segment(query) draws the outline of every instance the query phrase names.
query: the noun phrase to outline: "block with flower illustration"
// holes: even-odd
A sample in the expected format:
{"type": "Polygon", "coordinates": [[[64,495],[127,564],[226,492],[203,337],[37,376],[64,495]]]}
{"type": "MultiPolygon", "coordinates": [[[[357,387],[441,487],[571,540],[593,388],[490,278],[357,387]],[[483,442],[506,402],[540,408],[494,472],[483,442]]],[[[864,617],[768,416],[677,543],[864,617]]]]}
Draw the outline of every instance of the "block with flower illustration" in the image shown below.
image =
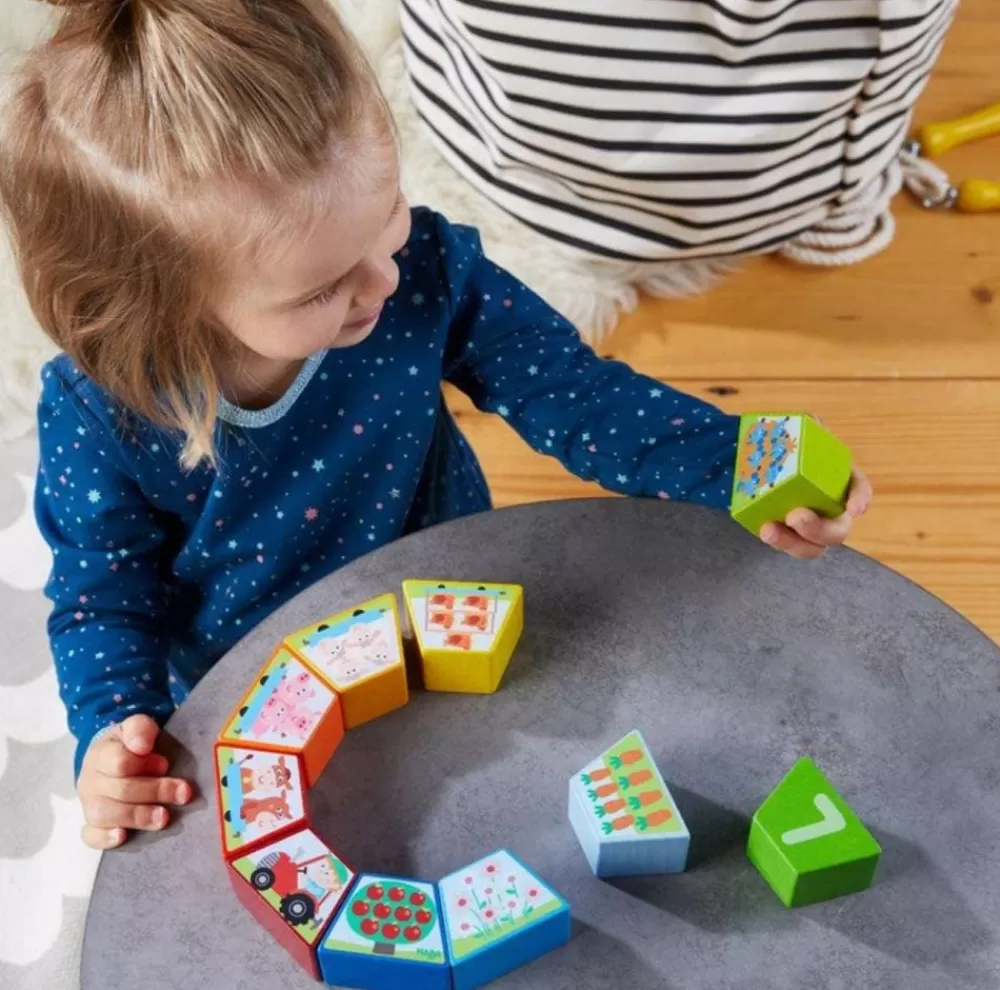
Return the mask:
{"type": "Polygon", "coordinates": [[[571,778],[569,792],[569,819],[593,872],[599,877],[613,877],[681,873],[686,868],[690,834],[641,732],[634,730],[571,778]]]}
{"type": "Polygon", "coordinates": [[[508,851],[501,850],[444,878],[439,885],[445,933],[451,959],[454,990],[475,990],[567,943],[570,937],[571,919],[569,907],[562,897],[508,851]]]}

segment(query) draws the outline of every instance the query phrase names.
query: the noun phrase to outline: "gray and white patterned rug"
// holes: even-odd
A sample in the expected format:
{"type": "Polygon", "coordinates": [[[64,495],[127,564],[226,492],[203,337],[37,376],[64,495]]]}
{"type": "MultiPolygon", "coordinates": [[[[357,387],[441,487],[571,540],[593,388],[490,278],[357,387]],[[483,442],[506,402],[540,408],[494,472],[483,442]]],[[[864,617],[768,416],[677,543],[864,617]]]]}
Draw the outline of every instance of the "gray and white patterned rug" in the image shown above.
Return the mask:
{"type": "Polygon", "coordinates": [[[44,628],[50,607],[42,593],[52,558],[35,525],[32,505],[38,450],[34,435],[0,446],[0,905],[0,986],[5,990],[76,990],[79,984],[79,959],[85,911],[99,857],[80,841],[82,814],[76,798],[72,772],[73,742],[68,732],[44,628]]]}

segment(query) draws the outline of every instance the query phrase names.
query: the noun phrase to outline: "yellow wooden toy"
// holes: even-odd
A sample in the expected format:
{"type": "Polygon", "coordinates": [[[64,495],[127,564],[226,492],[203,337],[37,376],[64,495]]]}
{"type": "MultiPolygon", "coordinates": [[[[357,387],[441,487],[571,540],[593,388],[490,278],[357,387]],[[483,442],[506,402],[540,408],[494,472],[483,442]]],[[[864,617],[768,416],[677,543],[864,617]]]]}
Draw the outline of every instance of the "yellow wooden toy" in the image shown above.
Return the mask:
{"type": "Polygon", "coordinates": [[[517,585],[487,584],[410,580],[403,583],[404,600],[420,654],[425,689],[432,691],[474,693],[494,693],[499,686],[523,630],[523,589],[517,585]]]}
{"type": "Polygon", "coordinates": [[[408,690],[398,609],[395,595],[388,594],[331,616],[287,637],[283,645],[312,669],[336,691],[342,703],[345,728],[352,729],[408,703],[408,690]]]}

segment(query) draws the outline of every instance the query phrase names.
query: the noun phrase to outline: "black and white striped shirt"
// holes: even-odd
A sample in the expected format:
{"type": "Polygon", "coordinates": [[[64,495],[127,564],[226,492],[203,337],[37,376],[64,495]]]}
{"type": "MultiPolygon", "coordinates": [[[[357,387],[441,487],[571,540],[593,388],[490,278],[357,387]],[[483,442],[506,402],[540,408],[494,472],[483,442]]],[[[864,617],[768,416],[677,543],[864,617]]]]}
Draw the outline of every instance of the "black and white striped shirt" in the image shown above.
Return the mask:
{"type": "Polygon", "coordinates": [[[957,6],[955,0],[403,0],[403,27],[413,100],[443,154],[464,177],[519,220],[549,237],[605,258],[640,261],[727,256],[771,250],[823,225],[864,198],[892,165],[909,128],[910,112],[934,64],[957,6]]]}

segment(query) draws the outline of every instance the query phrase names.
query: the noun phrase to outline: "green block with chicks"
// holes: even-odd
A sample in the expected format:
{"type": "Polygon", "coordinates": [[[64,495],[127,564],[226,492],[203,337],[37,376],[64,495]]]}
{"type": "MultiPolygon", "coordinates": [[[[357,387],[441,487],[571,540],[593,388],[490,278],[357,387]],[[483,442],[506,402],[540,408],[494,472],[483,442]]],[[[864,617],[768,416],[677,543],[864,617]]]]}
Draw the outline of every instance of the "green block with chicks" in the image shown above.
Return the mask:
{"type": "Polygon", "coordinates": [[[756,536],[766,523],[783,521],[794,508],[808,508],[823,516],[833,518],[845,511],[852,475],[852,458],[850,450],[835,436],[809,416],[797,414],[748,414],[741,418],[731,511],[733,518],[756,536]]]}

